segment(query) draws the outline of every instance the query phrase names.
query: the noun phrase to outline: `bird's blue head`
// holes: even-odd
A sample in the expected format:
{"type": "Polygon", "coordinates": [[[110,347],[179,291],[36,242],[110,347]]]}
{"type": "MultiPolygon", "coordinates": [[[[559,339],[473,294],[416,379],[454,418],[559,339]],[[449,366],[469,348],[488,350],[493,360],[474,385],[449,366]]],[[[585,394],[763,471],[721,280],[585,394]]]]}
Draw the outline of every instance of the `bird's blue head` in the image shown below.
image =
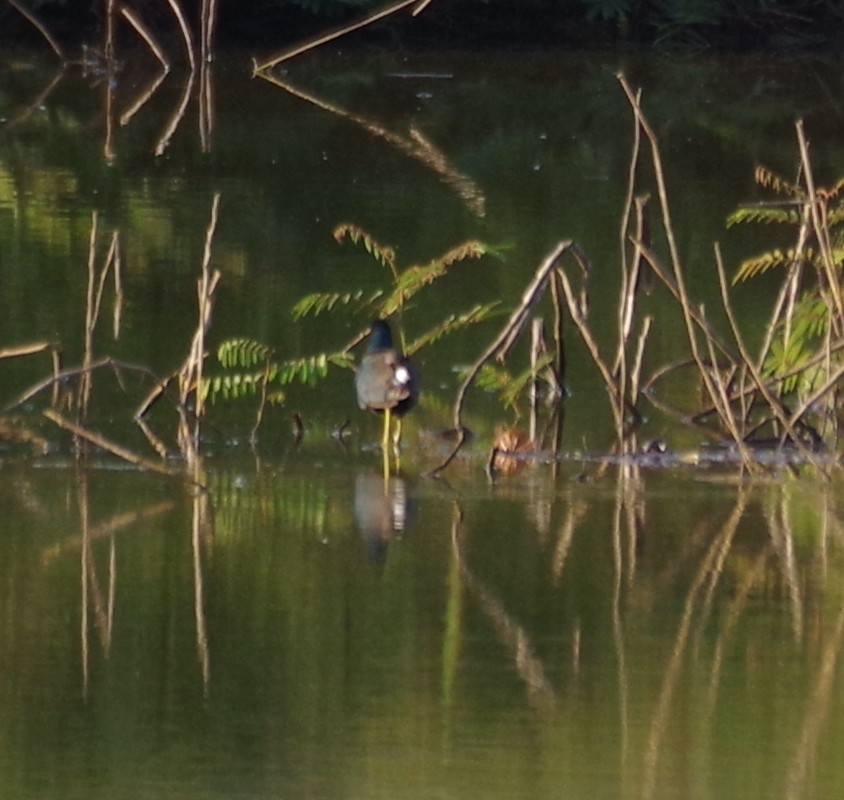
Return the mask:
{"type": "Polygon", "coordinates": [[[393,342],[391,329],[386,321],[378,319],[373,321],[370,330],[370,335],[367,350],[370,353],[393,349],[393,342]]]}

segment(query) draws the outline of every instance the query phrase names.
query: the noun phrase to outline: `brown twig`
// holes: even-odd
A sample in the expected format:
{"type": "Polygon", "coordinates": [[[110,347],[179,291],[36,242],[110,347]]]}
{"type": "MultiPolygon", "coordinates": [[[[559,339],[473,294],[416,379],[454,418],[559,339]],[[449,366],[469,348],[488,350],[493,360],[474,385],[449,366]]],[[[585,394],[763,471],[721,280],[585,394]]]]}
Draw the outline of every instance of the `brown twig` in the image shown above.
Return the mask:
{"type": "Polygon", "coordinates": [[[179,477],[190,483],[195,483],[192,479],[182,473],[175,472],[163,466],[159,462],[144,458],[92,431],[85,428],[66,418],[52,409],[45,409],[41,412],[47,419],[76,436],[117,457],[140,468],[171,477],[179,477]]]}
{"type": "Polygon", "coordinates": [[[431,0],[400,0],[383,8],[371,12],[359,20],[282,51],[276,55],[264,61],[259,63],[253,59],[253,77],[301,54],[367,26],[412,5],[417,5],[416,9],[412,12],[414,16],[421,12],[431,0]]]}
{"type": "Polygon", "coordinates": [[[458,389],[453,410],[454,427],[458,434],[458,439],[452,451],[442,463],[428,474],[435,477],[450,464],[465,443],[467,436],[462,421],[462,413],[468,391],[474,382],[482,366],[494,355],[503,358],[523,331],[530,313],[539,300],[558,261],[566,252],[573,251],[581,264],[585,264],[585,258],[577,245],[571,240],[563,240],[557,244],[538,267],[531,282],[523,293],[522,300],[512,313],[498,335],[471,366],[458,389]]]}
{"type": "Polygon", "coordinates": [[[66,63],[65,56],[59,44],[50,33],[46,27],[33,13],[22,6],[15,0],[7,0],[12,7],[14,8],[37,29],[50,46],[59,59],[66,63]]]}
{"type": "Polygon", "coordinates": [[[134,10],[122,4],[120,10],[121,15],[129,22],[131,26],[145,43],[149,49],[160,63],[165,74],[170,71],[171,65],[164,52],[156,40],[152,32],[144,23],[134,10]]]}
{"type": "Polygon", "coordinates": [[[439,175],[445,184],[454,190],[472,213],[480,218],[485,215],[486,198],[482,190],[473,179],[458,170],[445,155],[417,130],[412,130],[409,139],[391,132],[378,122],[348,111],[321,98],[303,91],[289,82],[267,72],[260,72],[259,77],[300,99],[352,123],[360,127],[368,133],[386,142],[407,156],[416,160],[439,175]]]}
{"type": "Polygon", "coordinates": [[[805,445],[795,430],[792,420],[788,418],[779,399],[773,396],[750,356],[745,345],[744,340],[735,315],[729,295],[728,283],[719,246],[715,244],[715,256],[723,305],[738,348],[744,363],[749,371],[754,383],[770,409],[784,429],[783,437],[788,436],[798,448],[804,457],[825,475],[826,471],[805,445]]]}

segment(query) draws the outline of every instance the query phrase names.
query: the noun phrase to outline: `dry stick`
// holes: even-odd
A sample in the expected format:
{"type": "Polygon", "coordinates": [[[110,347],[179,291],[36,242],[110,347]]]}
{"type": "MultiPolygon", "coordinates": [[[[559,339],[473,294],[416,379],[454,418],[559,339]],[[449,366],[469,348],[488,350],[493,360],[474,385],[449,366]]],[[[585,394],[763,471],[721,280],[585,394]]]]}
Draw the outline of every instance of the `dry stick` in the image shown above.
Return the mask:
{"type": "MultiPolygon", "coordinates": [[[[632,91],[623,74],[618,72],[617,77],[632,107],[637,124],[641,126],[650,144],[654,172],[663,221],[663,225],[670,253],[677,298],[680,303],[691,349],[707,390],[717,405],[716,388],[707,375],[703,360],[700,355],[695,329],[695,322],[706,335],[707,340],[721,349],[717,339],[710,334],[710,326],[701,324],[703,315],[696,319],[685,285],[682,266],[670,216],[668,197],[657,137],[644,115],[638,98],[632,91]]],[[[651,265],[655,266],[655,261],[647,255],[642,247],[643,252],[651,265]]]]}
{"type": "Polygon", "coordinates": [[[827,287],[833,298],[837,323],[836,330],[840,333],[840,325],[844,315],[844,307],[828,234],[828,226],[821,218],[819,212],[820,202],[815,188],[808,151],[808,147],[803,126],[803,121],[798,119],[795,125],[797,133],[802,168],[806,184],[813,228],[822,253],[827,287]]]}
{"type": "Polygon", "coordinates": [[[768,323],[766,327],[766,333],[755,363],[758,369],[762,367],[769,354],[779,322],[782,320],[784,330],[783,339],[786,343],[790,337],[791,322],[802,270],[801,265],[796,261],[789,268],[789,273],[780,288],[768,323]]]}
{"type": "Polygon", "coordinates": [[[728,283],[719,246],[715,243],[715,256],[723,305],[738,348],[743,361],[750,373],[754,383],[772,412],[784,427],[783,439],[787,434],[807,460],[828,477],[825,469],[820,465],[795,431],[793,422],[787,416],[778,399],[774,397],[755,365],[745,345],[741,331],[738,325],[729,295],[728,283]]]}
{"type": "Polygon", "coordinates": [[[690,321],[697,325],[707,339],[711,339],[716,349],[732,363],[736,362],[737,358],[734,352],[721,338],[717,332],[710,324],[704,315],[700,314],[692,305],[688,304],[688,298],[684,303],[682,294],[675,279],[648,246],[644,242],[634,242],[640,250],[643,256],[652,270],[661,281],[688,313],[690,321]]]}
{"type": "Polygon", "coordinates": [[[103,50],[110,73],[114,70],[114,61],[115,57],[114,44],[114,23],[116,4],[116,0],[106,0],[105,42],[103,50]]]}
{"type": "Polygon", "coordinates": [[[105,119],[104,158],[109,163],[113,162],[116,156],[115,145],[115,96],[117,88],[117,81],[113,79],[116,71],[114,36],[116,0],[106,0],[106,11],[105,38],[103,50],[106,62],[106,68],[108,72],[105,89],[105,104],[104,115],[105,119]]]}
{"type": "Polygon", "coordinates": [[[207,153],[211,151],[211,136],[213,128],[213,83],[211,69],[214,30],[215,26],[217,5],[216,0],[202,0],[201,19],[201,53],[199,103],[199,131],[202,152],[207,153]]]}
{"type": "Polygon", "coordinates": [[[565,336],[564,322],[562,310],[563,306],[560,295],[561,289],[559,276],[554,271],[550,284],[554,314],[554,340],[555,344],[554,365],[554,372],[557,378],[559,394],[563,395],[565,391],[566,369],[565,336]]]}
{"type": "MultiPolygon", "coordinates": [[[[253,444],[257,443],[257,433],[264,416],[267,400],[267,390],[271,363],[270,359],[266,359],[261,384],[261,391],[258,409],[257,409],[255,422],[250,432],[249,442],[253,444]]],[[[303,428],[301,424],[301,418],[299,418],[297,433],[300,439],[303,432],[303,428]]],[[[295,425],[297,415],[294,415],[294,423],[295,425]]]]}
{"type": "MultiPolygon", "coordinates": [[[[695,366],[696,363],[692,357],[673,363],[661,366],[651,374],[641,391],[646,394],[651,402],[664,412],[670,415],[678,416],[682,419],[689,421],[688,417],[680,413],[663,403],[653,394],[655,384],[668,374],[684,367],[695,366]]],[[[820,363],[825,360],[826,355],[822,352],[803,364],[788,371],[777,377],[777,382],[784,381],[820,363]]],[[[740,401],[758,391],[756,385],[740,389],[729,396],[731,402],[740,401]]],[[[706,417],[717,410],[711,406],[695,413],[694,418],[706,417]]],[[[844,342],[840,342],[832,348],[833,354],[844,349],[844,342]]]]}
{"type": "Polygon", "coordinates": [[[171,139],[185,115],[186,109],[191,96],[195,79],[195,73],[191,71],[184,88],[180,102],[174,111],[165,130],[162,134],[155,148],[154,153],[157,156],[161,156],[169,146],[171,139]]]}
{"type": "Polygon", "coordinates": [[[205,335],[210,324],[214,295],[221,276],[220,271],[210,272],[211,246],[218,219],[220,196],[219,191],[213,195],[210,221],[207,229],[200,278],[197,282],[198,312],[198,321],[187,359],[179,371],[178,375],[180,402],[179,411],[180,415],[179,436],[182,451],[190,462],[198,455],[200,424],[203,413],[204,402],[202,389],[203,365],[205,354],[205,335]],[[186,412],[189,396],[192,391],[195,395],[194,430],[189,430],[186,412]]]}
{"type": "Polygon", "coordinates": [[[212,146],[212,135],[214,124],[214,111],[212,66],[210,61],[203,60],[200,67],[199,87],[199,129],[201,149],[202,153],[210,153],[212,146]]]}
{"type": "Polygon", "coordinates": [[[66,64],[63,63],[61,67],[53,77],[45,89],[40,92],[31,103],[16,116],[8,120],[4,125],[4,130],[8,130],[27,121],[32,114],[38,109],[45,105],[47,97],[51,94],[54,89],[60,82],[65,74],[66,64]]]}
{"type": "Polygon", "coordinates": [[[844,365],[840,365],[827,379],[823,385],[804,400],[800,405],[792,414],[789,421],[793,425],[798,423],[811,406],[826,394],[836,389],[839,382],[844,376],[844,365]]]}
{"type": "Polygon", "coordinates": [[[537,363],[544,353],[544,330],[543,321],[539,316],[532,320],[531,333],[530,365],[533,375],[530,392],[530,409],[529,432],[531,444],[534,448],[538,447],[537,434],[537,422],[539,410],[539,400],[540,396],[539,377],[537,373],[537,363]]]}
{"type": "Polygon", "coordinates": [[[208,63],[212,60],[213,41],[217,15],[217,0],[202,0],[201,19],[202,36],[201,37],[201,57],[203,62],[208,63]]]}
{"type": "Polygon", "coordinates": [[[369,25],[394,13],[410,5],[419,4],[418,8],[414,11],[414,15],[420,12],[430,0],[402,0],[379,10],[371,12],[361,19],[348,25],[341,27],[289,49],[285,50],[265,61],[258,63],[253,59],[253,77],[272,68],[276,65],[340,37],[369,25]]]}
{"type": "Polygon", "coordinates": [[[184,116],[193,88],[196,71],[196,58],[194,52],[194,46],[187,22],[177,0],[167,0],[179,24],[189,61],[190,67],[190,73],[179,104],[173,114],[154,151],[156,156],[162,155],[167,148],[173,135],[184,116]]]}
{"type": "Polygon", "coordinates": [[[136,13],[131,9],[121,4],[120,11],[121,15],[126,19],[145,43],[153,54],[159,61],[166,75],[171,69],[170,63],[161,47],[158,44],[153,34],[136,13]]]}
{"type": "Polygon", "coordinates": [[[14,8],[23,16],[39,31],[55,53],[63,62],[66,61],[63,51],[57,42],[51,35],[45,26],[36,18],[34,14],[23,7],[15,0],[7,0],[12,7],[14,8]]]}
{"type": "Polygon", "coordinates": [[[138,96],[136,100],[128,107],[120,117],[119,120],[121,126],[127,125],[143,106],[152,98],[168,75],[168,70],[162,70],[138,96]]]}
{"type": "Polygon", "coordinates": [[[114,293],[115,297],[114,302],[112,325],[113,335],[114,340],[119,339],[120,334],[124,296],[122,284],[122,263],[119,244],[119,232],[114,230],[112,240],[114,272],[114,293]]]}
{"type": "Polygon", "coordinates": [[[458,433],[458,439],[452,451],[443,462],[427,474],[435,477],[451,463],[466,441],[466,432],[462,424],[462,410],[468,390],[482,367],[496,353],[500,354],[507,351],[516,337],[524,328],[528,315],[538,301],[558,260],[562,255],[576,246],[573,240],[565,240],[558,243],[540,265],[524,294],[520,303],[514,310],[496,338],[469,369],[457,392],[453,413],[454,428],[458,433]]]}
{"type": "Polygon", "coordinates": [[[654,318],[650,315],[645,317],[637,342],[637,346],[634,358],[634,362],[630,371],[629,382],[629,395],[631,404],[635,407],[638,402],[641,373],[645,346],[650,330],[654,318]]]}
{"type": "Polygon", "coordinates": [[[90,396],[91,382],[91,376],[90,365],[93,360],[93,334],[96,321],[96,314],[94,310],[95,300],[95,276],[96,242],[98,226],[98,215],[96,209],[92,214],[92,220],[89,238],[89,247],[87,269],[88,276],[86,298],[86,311],[84,335],[83,360],[83,368],[77,405],[80,414],[84,417],[87,413],[90,396]]]}
{"type": "MultiPolygon", "coordinates": [[[[707,384],[707,389],[716,406],[719,416],[727,429],[738,449],[742,467],[752,471],[755,467],[752,457],[744,441],[743,432],[739,430],[726,388],[720,371],[717,366],[708,373],[707,384]]],[[[717,357],[711,340],[707,339],[706,342],[711,360],[715,363],[717,357]]]]}
{"type": "Polygon", "coordinates": [[[30,355],[33,355],[53,350],[56,346],[51,342],[38,342],[29,344],[10,347],[0,349],[0,360],[30,355]]]}
{"type": "Polygon", "coordinates": [[[718,555],[723,549],[734,541],[737,528],[747,505],[746,493],[740,492],[730,516],[700,560],[698,570],[686,596],[680,621],[670,658],[662,671],[663,679],[650,729],[646,750],[641,795],[646,800],[656,797],[657,768],[667,730],[668,715],[675,697],[682,666],[687,649],[690,629],[699,594],[719,559],[718,555]]]}
{"type": "Polygon", "coordinates": [[[60,370],[55,370],[53,375],[40,381],[24,391],[14,400],[1,410],[5,414],[29,402],[41,392],[50,387],[82,375],[86,372],[91,372],[106,367],[121,369],[141,373],[154,379],[159,380],[149,368],[142,366],[120,361],[107,357],[90,363],[87,367],[77,367],[60,370]]]}
{"type": "Polygon", "coordinates": [[[562,270],[558,270],[570,315],[603,379],[609,393],[618,442],[621,443],[624,437],[624,398],[619,394],[620,388],[607,364],[602,359],[598,345],[592,334],[580,305],[577,301],[567,277],[562,270]]]}
{"type": "Polygon", "coordinates": [[[827,323],[824,340],[824,352],[826,356],[824,371],[828,375],[832,368],[831,348],[833,335],[841,337],[844,324],[844,313],[838,276],[830,242],[826,198],[820,198],[816,192],[805,134],[802,120],[797,120],[796,125],[802,168],[807,188],[809,208],[813,231],[821,252],[824,270],[825,288],[822,292],[825,302],[827,314],[827,323]],[[827,294],[831,295],[833,304],[826,300],[827,294]]]}
{"type": "MultiPolygon", "coordinates": [[[[627,374],[626,365],[626,350],[625,345],[630,322],[632,322],[634,293],[630,293],[631,277],[627,256],[628,231],[634,200],[636,173],[641,141],[641,125],[634,124],[633,141],[628,173],[627,190],[621,221],[619,235],[621,270],[621,282],[617,324],[618,338],[616,356],[613,368],[613,374],[617,375],[618,387],[622,397],[625,395],[627,374]]],[[[641,89],[636,94],[637,103],[641,98],[641,89]]],[[[638,229],[636,239],[642,239],[638,229]]]]}
{"type": "Polygon", "coordinates": [[[821,742],[830,712],[836,698],[837,678],[840,674],[841,643],[844,638],[844,603],[842,603],[835,620],[823,642],[818,667],[812,681],[812,690],[806,710],[797,745],[790,762],[787,776],[785,800],[797,800],[808,795],[815,783],[818,752],[825,742],[821,742]]]}
{"type": "Polygon", "coordinates": [[[77,437],[84,439],[97,447],[110,453],[121,459],[138,467],[170,477],[180,477],[190,483],[195,482],[185,475],[169,470],[158,462],[142,457],[94,432],[87,429],[69,420],[52,409],[46,409],[41,412],[45,417],[58,426],[68,431],[77,437]]]}
{"type": "Polygon", "coordinates": [[[384,140],[407,156],[413,158],[440,175],[444,183],[456,192],[472,213],[479,217],[483,217],[485,213],[485,196],[481,188],[468,176],[462,173],[450,163],[446,156],[429,142],[417,131],[411,131],[411,141],[387,130],[377,122],[347,111],[320,98],[303,91],[274,75],[262,71],[259,76],[271,84],[277,86],[292,95],[321,109],[357,125],[370,134],[384,140]]]}

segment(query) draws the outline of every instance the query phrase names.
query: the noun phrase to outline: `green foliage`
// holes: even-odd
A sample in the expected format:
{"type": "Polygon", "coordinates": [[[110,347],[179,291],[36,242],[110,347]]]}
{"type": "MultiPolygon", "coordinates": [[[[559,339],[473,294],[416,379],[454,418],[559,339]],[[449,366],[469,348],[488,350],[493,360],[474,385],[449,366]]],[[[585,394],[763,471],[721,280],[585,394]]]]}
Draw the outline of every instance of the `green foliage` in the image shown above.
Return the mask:
{"type": "Polygon", "coordinates": [[[218,348],[217,356],[221,366],[227,369],[239,367],[244,368],[267,362],[275,353],[271,348],[259,342],[244,338],[234,338],[223,342],[218,348]]]}
{"type": "Polygon", "coordinates": [[[477,305],[469,311],[464,313],[451,315],[442,322],[406,346],[406,355],[411,356],[418,351],[434,343],[444,336],[459,330],[481,322],[490,317],[498,305],[498,300],[485,305],[477,305]]]}
{"type": "MultiPolygon", "coordinates": [[[[766,167],[760,166],[755,171],[756,184],[788,199],[778,199],[770,203],[739,207],[727,217],[727,227],[745,224],[786,224],[798,230],[810,219],[808,208],[811,199],[806,189],[799,184],[786,179],[766,167]]],[[[739,266],[733,280],[734,284],[764,273],[773,268],[786,267],[801,263],[811,264],[819,273],[823,268],[823,255],[817,240],[817,231],[812,231],[816,236],[800,237],[802,248],[773,248],[761,254],[744,260],[739,266]]],[[[844,178],[828,188],[819,188],[815,191],[823,232],[833,244],[832,255],[836,268],[844,264],[844,200],[839,200],[838,196],[844,184],[844,178]]]]}
{"type": "Polygon", "coordinates": [[[354,363],[350,354],[344,351],[329,353],[321,353],[314,356],[292,359],[281,363],[278,368],[277,381],[283,385],[298,381],[306,385],[314,386],[328,374],[331,365],[343,368],[352,368],[354,363]]]}
{"type": "Polygon", "coordinates": [[[479,388],[499,393],[504,406],[518,412],[518,400],[540,373],[552,364],[553,356],[549,353],[545,353],[537,362],[535,366],[528,368],[515,376],[511,375],[505,368],[487,363],[482,366],[476,379],[476,384],[479,388]]]}
{"type": "MultiPolygon", "coordinates": [[[[349,308],[356,314],[365,314],[367,319],[398,317],[398,331],[403,343],[405,338],[400,315],[409,300],[447,274],[452,267],[465,260],[478,258],[487,252],[486,246],[476,241],[467,241],[422,266],[411,266],[401,271],[397,262],[395,249],[381,244],[367,232],[353,224],[342,224],[335,229],[334,238],[340,243],[348,242],[362,247],[378,266],[389,270],[391,286],[366,294],[361,288],[338,292],[312,293],[300,299],[291,312],[296,320],[349,308]]],[[[278,360],[274,349],[260,342],[246,338],[233,338],[222,343],[216,352],[223,374],[206,378],[203,385],[203,393],[212,402],[218,399],[229,400],[251,396],[276,401],[283,399],[283,392],[268,392],[271,384],[283,386],[297,382],[313,387],[327,375],[332,367],[354,369],[354,359],[348,347],[298,358],[278,360]]],[[[406,354],[411,355],[447,335],[485,320],[494,312],[497,302],[478,305],[465,312],[452,314],[417,338],[410,346],[404,347],[406,354]]]]}
{"type": "Polygon", "coordinates": [[[774,247],[761,254],[743,260],[735,272],[734,283],[751,279],[774,269],[784,269],[787,276],[802,275],[803,290],[793,309],[778,320],[763,366],[766,377],[778,380],[781,395],[796,394],[801,400],[825,384],[831,368],[838,367],[840,359],[828,350],[828,335],[835,311],[832,295],[841,291],[841,271],[844,264],[844,201],[839,199],[844,179],[827,188],[817,188],[812,196],[801,184],[790,181],[764,167],[757,167],[755,175],[756,183],[780,197],[771,203],[739,208],[728,217],[727,225],[784,223],[793,229],[799,246],[782,249],[774,247]],[[837,271],[839,285],[831,292],[822,288],[829,285],[827,257],[831,260],[831,268],[837,271]],[[794,267],[809,267],[803,273],[793,273],[794,267]]]}
{"type": "MultiPolygon", "coordinates": [[[[330,311],[339,305],[348,305],[361,301],[364,294],[361,289],[353,292],[341,293],[314,293],[301,298],[294,306],[292,311],[294,319],[298,320],[305,316],[311,315],[316,316],[325,311],[330,311]]],[[[383,294],[380,290],[360,304],[366,306],[370,306],[383,294]]]]}
{"type": "Polygon", "coordinates": [[[829,318],[828,309],[825,302],[808,292],[800,301],[795,311],[791,331],[786,331],[782,325],[781,335],[772,342],[771,348],[764,365],[765,374],[769,377],[781,379],[781,394],[797,393],[803,397],[822,385],[826,371],[825,365],[821,363],[810,364],[815,357],[826,333],[829,318]]]}
{"type": "Polygon", "coordinates": [[[405,351],[410,355],[451,332],[482,321],[489,315],[493,306],[477,306],[468,312],[452,315],[407,346],[403,323],[403,312],[409,301],[421,291],[446,275],[452,267],[466,260],[477,259],[488,252],[487,246],[474,240],[464,242],[424,265],[413,265],[402,269],[398,263],[395,249],[380,243],[368,232],[354,224],[343,223],[334,230],[333,235],[338,244],[349,242],[363,247],[364,251],[381,267],[389,270],[391,285],[365,296],[361,289],[344,292],[316,293],[302,298],[294,305],[293,316],[297,319],[352,306],[355,312],[371,318],[389,319],[397,317],[399,338],[405,351]]]}
{"type": "Polygon", "coordinates": [[[777,249],[772,250],[751,258],[744,260],[739,267],[734,278],[734,284],[756,276],[762,274],[775,267],[787,267],[801,260],[813,260],[815,253],[810,247],[798,252],[793,247],[784,251],[777,249]]]}
{"type": "Polygon", "coordinates": [[[297,381],[312,386],[328,374],[331,365],[349,369],[353,364],[351,356],[345,352],[324,353],[309,357],[277,361],[274,350],[261,342],[245,338],[235,338],[224,341],[218,348],[217,355],[220,365],[226,372],[206,378],[203,383],[203,396],[212,403],[218,400],[234,400],[264,394],[266,402],[277,403],[283,402],[285,396],[281,389],[271,393],[268,388],[272,384],[286,385],[297,381]]]}
{"type": "Polygon", "coordinates": [[[388,267],[395,275],[396,269],[395,252],[393,248],[382,246],[361,228],[352,224],[343,224],[335,228],[333,235],[336,241],[341,244],[347,239],[356,244],[362,244],[366,251],[381,264],[388,267]]]}

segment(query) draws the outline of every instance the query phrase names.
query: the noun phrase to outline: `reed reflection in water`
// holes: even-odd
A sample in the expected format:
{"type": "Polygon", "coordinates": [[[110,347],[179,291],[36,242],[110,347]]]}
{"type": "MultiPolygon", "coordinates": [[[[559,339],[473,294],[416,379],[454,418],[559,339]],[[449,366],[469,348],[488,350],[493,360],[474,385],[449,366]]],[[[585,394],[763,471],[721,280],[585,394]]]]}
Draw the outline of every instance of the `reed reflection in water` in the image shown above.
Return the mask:
{"type": "MultiPolygon", "coordinates": [[[[67,786],[94,796],[125,792],[153,752],[161,797],[217,796],[229,779],[260,797],[317,790],[324,797],[404,797],[416,791],[500,797],[573,793],[580,797],[740,796],[797,798],[836,797],[844,779],[836,754],[841,729],[842,539],[836,487],[794,481],[743,486],[626,469],[581,483],[568,468],[532,467],[491,487],[467,473],[451,484],[394,477],[386,485],[372,466],[322,466],[264,461],[259,470],[208,471],[205,499],[151,475],[139,493],[137,472],[96,469],[81,475],[70,470],[8,471],[0,503],[12,526],[4,541],[3,609],[8,643],[1,680],[12,705],[0,732],[3,759],[61,765],[67,786]],[[127,733],[108,745],[120,769],[89,769],[71,758],[82,736],[97,752],[117,725],[127,733]],[[57,521],[57,490],[79,514],[57,521]],[[20,545],[24,537],[42,548],[35,562],[20,545]]],[[[27,770],[5,779],[14,796],[61,796],[27,770]]]]}

